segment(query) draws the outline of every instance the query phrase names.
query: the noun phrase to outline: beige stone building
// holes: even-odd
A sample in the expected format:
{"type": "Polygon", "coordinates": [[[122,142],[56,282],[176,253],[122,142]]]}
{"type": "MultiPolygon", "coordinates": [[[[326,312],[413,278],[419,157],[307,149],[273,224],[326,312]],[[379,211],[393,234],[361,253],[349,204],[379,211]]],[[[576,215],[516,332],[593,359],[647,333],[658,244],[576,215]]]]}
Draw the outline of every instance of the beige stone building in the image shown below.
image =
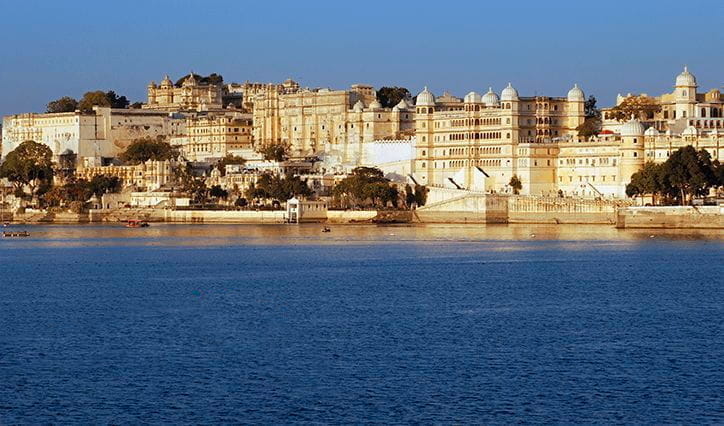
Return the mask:
{"type": "Polygon", "coordinates": [[[193,72],[182,82],[181,87],[176,87],[167,74],[158,86],[153,80],[147,87],[147,103],[142,106],[143,109],[167,111],[175,112],[178,111],[202,111],[219,110],[223,108],[223,85],[209,84],[202,84],[198,82],[193,72]]]}
{"type": "Polygon", "coordinates": [[[246,153],[252,151],[253,147],[252,130],[252,114],[232,111],[220,113],[211,113],[204,115],[190,115],[186,117],[185,132],[174,136],[170,138],[170,144],[179,147],[180,154],[189,161],[208,161],[212,159],[218,159],[230,154],[246,157],[246,153]]]}
{"type": "Polygon", "coordinates": [[[104,159],[116,158],[135,139],[143,137],[171,136],[185,133],[186,122],[178,116],[164,112],[133,109],[115,109],[104,107],[94,107],[93,112],[89,114],[84,114],[78,111],[65,113],[46,113],[42,114],[30,113],[7,116],[3,118],[2,156],[6,155],[24,141],[31,140],[47,145],[52,151],[55,157],[70,151],[78,156],[78,163],[101,165],[104,159]]]}
{"type": "Polygon", "coordinates": [[[294,157],[329,155],[334,156],[339,163],[356,162],[362,153],[362,143],[382,139],[399,139],[406,131],[410,136],[414,128],[414,110],[405,100],[393,108],[384,108],[376,99],[376,93],[372,86],[357,84],[346,90],[312,89],[300,89],[298,84],[289,80],[282,85],[267,85],[253,96],[254,141],[261,146],[273,143],[289,143],[294,157]]]}
{"type": "Polygon", "coordinates": [[[75,174],[77,178],[89,181],[95,176],[100,175],[104,175],[112,177],[118,177],[124,187],[133,187],[151,191],[173,183],[175,179],[173,169],[174,163],[170,161],[150,161],[136,165],[122,166],[92,166],[82,165],[76,170],[75,174]]]}
{"type": "Polygon", "coordinates": [[[509,84],[502,92],[500,98],[491,88],[482,96],[475,92],[469,92],[462,100],[446,94],[437,99],[426,87],[417,97],[415,121],[416,137],[414,171],[413,176],[418,183],[433,186],[494,191],[505,191],[512,176],[517,174],[523,182],[525,191],[529,193],[545,190],[554,180],[556,164],[551,157],[556,152],[551,148],[541,148],[554,142],[577,140],[577,128],[584,120],[584,92],[575,85],[565,97],[551,97],[545,96],[523,97],[509,84]]]}
{"type": "MultiPolygon", "coordinates": [[[[646,117],[640,117],[645,127],[652,127],[660,132],[670,131],[674,134],[678,134],[691,125],[699,132],[706,132],[712,129],[724,130],[724,101],[719,90],[714,89],[701,93],[697,92],[698,86],[695,76],[685,66],[683,72],[676,77],[672,92],[653,97],[654,101],[662,108],[660,112],[650,114],[646,117]]],[[[611,108],[602,109],[604,132],[617,133],[623,123],[611,118],[609,113],[611,108]]],[[[629,93],[625,96],[618,94],[617,99],[618,106],[627,98],[634,95],[629,93]]]]}

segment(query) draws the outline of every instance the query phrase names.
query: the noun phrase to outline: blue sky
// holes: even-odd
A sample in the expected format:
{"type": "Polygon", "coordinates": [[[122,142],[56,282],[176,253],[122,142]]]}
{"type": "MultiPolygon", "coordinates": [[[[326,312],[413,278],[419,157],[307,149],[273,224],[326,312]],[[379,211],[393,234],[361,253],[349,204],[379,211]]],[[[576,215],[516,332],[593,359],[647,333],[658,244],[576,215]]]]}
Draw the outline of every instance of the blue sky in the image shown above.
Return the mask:
{"type": "Polygon", "coordinates": [[[150,80],[160,81],[166,72],[175,79],[191,70],[201,74],[220,72],[227,81],[277,82],[292,77],[304,86],[342,88],[357,82],[375,85],[402,85],[417,93],[426,84],[437,94],[447,90],[461,97],[470,90],[485,91],[491,85],[498,93],[510,80],[522,95],[543,94],[562,97],[575,82],[599,99],[599,105],[610,105],[618,92],[646,92],[654,95],[670,90],[676,75],[686,63],[704,90],[724,85],[724,1],[512,1],[494,5],[481,1],[434,2],[418,1],[214,1],[34,1],[0,0],[2,56],[0,63],[0,115],[43,110],[47,101],[66,95],[79,97],[87,90],[112,89],[134,101],[145,100],[145,88],[150,80]]]}

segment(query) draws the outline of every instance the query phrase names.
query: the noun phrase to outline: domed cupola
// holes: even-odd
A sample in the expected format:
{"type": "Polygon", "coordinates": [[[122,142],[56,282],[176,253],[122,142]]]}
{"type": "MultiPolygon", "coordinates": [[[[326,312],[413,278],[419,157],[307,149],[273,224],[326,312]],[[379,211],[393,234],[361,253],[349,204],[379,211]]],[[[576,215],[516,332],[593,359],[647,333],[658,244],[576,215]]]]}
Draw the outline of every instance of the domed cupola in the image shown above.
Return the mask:
{"type": "Polygon", "coordinates": [[[644,133],[645,136],[654,137],[659,135],[659,133],[653,126],[646,129],[646,131],[644,133]]]}
{"type": "Polygon", "coordinates": [[[517,101],[519,97],[517,90],[510,84],[512,83],[508,83],[508,85],[502,90],[501,95],[501,100],[504,101],[517,101]]]}
{"type": "Polygon", "coordinates": [[[399,103],[392,109],[397,108],[398,111],[402,110],[406,110],[409,107],[405,99],[401,99],[399,103]]]}
{"type": "Polygon", "coordinates": [[[620,134],[622,137],[637,136],[642,136],[645,131],[643,124],[636,118],[632,117],[629,121],[622,125],[620,130],[620,134]]]}
{"type": "Polygon", "coordinates": [[[193,72],[191,72],[187,78],[183,81],[182,86],[186,87],[195,86],[197,82],[196,83],[196,78],[193,72]]]}
{"type": "Polygon", "coordinates": [[[689,72],[687,67],[685,65],[684,71],[677,76],[676,81],[676,87],[696,87],[697,85],[696,79],[694,75],[689,72]]]}
{"type": "Polygon", "coordinates": [[[378,110],[383,108],[381,103],[376,99],[375,100],[371,102],[368,108],[371,110],[378,110]]]}
{"type": "Polygon", "coordinates": [[[492,87],[490,87],[487,93],[484,94],[482,98],[482,102],[487,106],[491,107],[492,106],[498,106],[499,104],[499,98],[497,94],[492,90],[492,87]]]}
{"type": "Polygon", "coordinates": [[[361,100],[358,100],[354,105],[352,109],[355,112],[363,112],[364,108],[364,105],[361,100]]]}
{"type": "Polygon", "coordinates": [[[435,106],[435,98],[433,94],[428,90],[427,86],[425,86],[423,91],[418,94],[416,101],[416,106],[435,106]]]}
{"type": "Polygon", "coordinates": [[[165,75],[163,80],[161,81],[160,86],[163,87],[169,87],[173,86],[173,82],[170,79],[168,75],[165,75]]]}
{"type": "Polygon", "coordinates": [[[480,95],[477,92],[471,91],[464,98],[464,102],[467,103],[481,103],[482,99],[480,95]]]}
{"type": "Polygon", "coordinates": [[[696,128],[690,125],[683,130],[682,135],[683,136],[696,137],[698,134],[698,132],[696,128]]]}
{"type": "Polygon", "coordinates": [[[585,100],[585,95],[583,91],[579,88],[577,84],[575,84],[573,88],[569,90],[569,91],[567,95],[567,100],[570,102],[584,102],[585,100]]]}

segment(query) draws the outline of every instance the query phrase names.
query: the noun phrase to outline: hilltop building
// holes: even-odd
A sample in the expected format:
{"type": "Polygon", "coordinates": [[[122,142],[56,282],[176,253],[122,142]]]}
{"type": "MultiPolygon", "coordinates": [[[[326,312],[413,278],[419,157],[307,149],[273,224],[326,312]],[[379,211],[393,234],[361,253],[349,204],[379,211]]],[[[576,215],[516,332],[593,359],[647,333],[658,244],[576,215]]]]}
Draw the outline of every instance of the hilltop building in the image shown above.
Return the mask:
{"type": "Polygon", "coordinates": [[[6,155],[24,141],[31,140],[47,145],[52,151],[56,161],[61,154],[71,152],[77,155],[77,161],[95,165],[103,164],[104,160],[116,157],[136,138],[166,136],[184,133],[186,122],[179,116],[157,111],[147,111],[136,109],[114,109],[106,107],[94,107],[92,113],[86,114],[79,111],[63,113],[30,113],[5,116],[3,120],[2,155],[6,155]]]}
{"type": "Polygon", "coordinates": [[[382,139],[399,139],[406,133],[410,137],[414,130],[414,110],[405,99],[393,108],[383,108],[376,98],[376,94],[372,86],[357,84],[346,90],[314,89],[300,89],[297,83],[287,80],[284,84],[262,86],[253,97],[253,141],[261,146],[276,143],[282,143],[290,145],[293,156],[297,157],[326,155],[335,157],[339,163],[357,162],[362,154],[362,143],[382,139]]]}
{"type": "MultiPolygon", "coordinates": [[[[672,92],[653,97],[653,99],[661,108],[660,112],[650,114],[646,117],[642,117],[643,123],[646,127],[652,127],[659,132],[671,131],[675,134],[681,133],[686,128],[690,126],[696,128],[698,132],[706,132],[712,129],[724,130],[724,101],[718,88],[702,93],[697,92],[698,86],[696,78],[685,66],[683,72],[676,77],[672,92]]],[[[613,119],[610,115],[611,108],[602,109],[604,132],[618,132],[623,123],[613,119]]],[[[616,104],[619,105],[628,98],[635,95],[629,93],[625,96],[618,94],[616,104]]]]}
{"type": "Polygon", "coordinates": [[[190,75],[182,82],[181,87],[176,87],[167,74],[158,86],[153,80],[147,87],[147,103],[142,106],[143,109],[165,111],[169,112],[186,111],[210,111],[223,109],[223,85],[219,84],[204,84],[197,81],[197,77],[194,73],[190,73],[190,75]]]}

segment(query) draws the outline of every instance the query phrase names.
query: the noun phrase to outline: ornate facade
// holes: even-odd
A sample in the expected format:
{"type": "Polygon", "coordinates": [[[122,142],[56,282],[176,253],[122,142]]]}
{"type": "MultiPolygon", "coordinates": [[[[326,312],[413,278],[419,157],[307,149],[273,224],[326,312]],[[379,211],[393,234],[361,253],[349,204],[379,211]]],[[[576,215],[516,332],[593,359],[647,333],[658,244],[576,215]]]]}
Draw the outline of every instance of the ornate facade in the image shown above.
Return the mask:
{"type": "Polygon", "coordinates": [[[221,113],[186,117],[185,133],[170,137],[171,144],[179,147],[181,155],[189,161],[206,161],[221,158],[229,154],[239,155],[253,150],[252,129],[252,118],[251,114],[236,112],[221,113]]]}
{"type": "MultiPolygon", "coordinates": [[[[641,117],[645,126],[652,127],[660,132],[670,131],[675,134],[681,133],[686,127],[693,126],[700,132],[705,132],[712,129],[724,130],[724,100],[719,89],[712,89],[704,93],[697,93],[698,85],[695,77],[685,66],[683,72],[677,76],[671,93],[665,93],[652,99],[660,106],[661,110],[646,117],[641,117]]],[[[617,132],[623,123],[610,118],[610,108],[601,110],[604,118],[603,126],[604,131],[617,132]]],[[[618,94],[617,99],[618,106],[627,98],[634,95],[629,93],[625,96],[618,94]]]]}
{"type": "Polygon", "coordinates": [[[384,108],[377,100],[373,87],[359,84],[352,86],[349,90],[309,89],[299,89],[298,84],[290,85],[288,80],[283,86],[271,85],[267,86],[253,97],[254,141],[261,145],[276,143],[290,144],[293,156],[333,156],[338,163],[357,162],[362,152],[362,143],[380,139],[396,139],[407,132],[410,137],[414,129],[414,109],[404,100],[392,108],[384,108]]]}
{"type": "Polygon", "coordinates": [[[475,92],[469,92],[463,100],[447,95],[437,99],[426,87],[417,97],[415,122],[416,136],[414,175],[417,182],[425,185],[473,188],[497,191],[504,190],[513,175],[527,175],[529,182],[552,181],[555,164],[545,160],[539,167],[537,161],[529,162],[530,155],[537,155],[538,151],[531,152],[526,146],[578,138],[576,129],[584,120],[584,92],[575,85],[565,97],[520,97],[516,89],[509,84],[502,92],[500,98],[491,88],[482,96],[475,92]]]}
{"type": "MultiPolygon", "coordinates": [[[[717,90],[703,95],[695,93],[696,84],[693,76],[686,71],[677,77],[678,99],[662,106],[662,112],[651,120],[632,119],[612,127],[598,136],[586,139],[579,137],[576,129],[584,120],[584,93],[575,85],[565,98],[535,97],[521,98],[510,84],[499,97],[491,90],[482,97],[471,91],[463,101],[448,95],[436,99],[426,88],[417,98],[415,158],[413,165],[413,177],[419,183],[439,187],[511,193],[510,180],[514,174],[521,180],[523,194],[552,196],[559,195],[593,198],[626,198],[625,189],[631,178],[648,161],[663,162],[676,150],[688,145],[707,150],[714,160],[721,160],[724,153],[721,108],[717,90]]],[[[657,98],[660,102],[670,98],[665,96],[657,98]]]]}
{"type": "Polygon", "coordinates": [[[201,111],[220,110],[223,106],[223,86],[212,84],[200,84],[192,72],[182,83],[181,87],[176,87],[167,74],[158,86],[153,80],[147,87],[147,103],[142,106],[143,109],[170,111],[174,112],[179,111],[201,111]]]}
{"type": "Polygon", "coordinates": [[[83,165],[76,170],[75,174],[77,178],[89,181],[95,176],[102,175],[119,178],[123,187],[132,186],[136,188],[152,191],[174,182],[173,163],[170,161],[150,161],[136,165],[126,166],[87,166],[83,165]]]}
{"type": "Polygon", "coordinates": [[[78,161],[90,162],[98,165],[102,164],[102,159],[116,157],[136,138],[147,137],[168,136],[185,133],[185,120],[164,112],[129,109],[113,109],[105,107],[95,107],[92,114],[83,114],[79,112],[35,114],[31,113],[6,116],[3,120],[3,132],[2,155],[6,155],[24,141],[31,140],[47,145],[56,157],[70,150],[78,156],[78,161]]]}

